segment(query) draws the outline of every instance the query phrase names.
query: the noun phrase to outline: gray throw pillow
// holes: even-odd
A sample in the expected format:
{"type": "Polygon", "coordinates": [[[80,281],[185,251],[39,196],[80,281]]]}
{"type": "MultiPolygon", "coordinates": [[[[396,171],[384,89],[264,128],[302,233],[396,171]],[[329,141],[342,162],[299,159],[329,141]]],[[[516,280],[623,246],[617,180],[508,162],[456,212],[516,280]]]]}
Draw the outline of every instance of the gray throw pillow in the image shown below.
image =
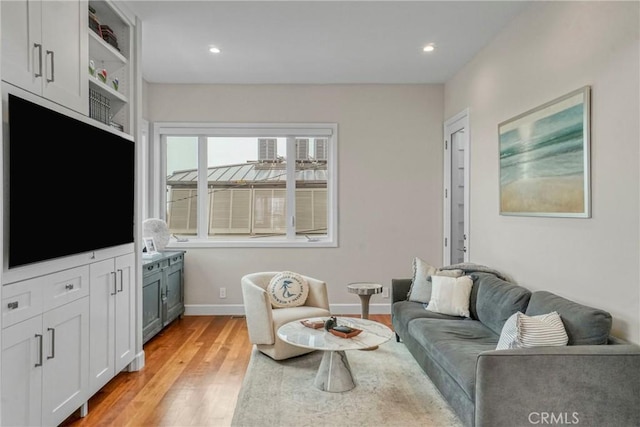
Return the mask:
{"type": "Polygon", "coordinates": [[[432,283],[427,279],[433,274],[437,272],[437,268],[427,263],[423,260],[415,256],[413,263],[413,272],[412,283],[408,295],[408,300],[416,302],[427,303],[430,301],[431,297],[432,283]]]}
{"type": "Polygon", "coordinates": [[[441,270],[429,264],[423,260],[415,256],[413,263],[413,270],[412,283],[407,296],[407,300],[415,302],[427,303],[431,300],[432,286],[431,276],[438,275],[436,276],[459,277],[463,275],[463,271],[459,269],[457,270],[441,270]]]}

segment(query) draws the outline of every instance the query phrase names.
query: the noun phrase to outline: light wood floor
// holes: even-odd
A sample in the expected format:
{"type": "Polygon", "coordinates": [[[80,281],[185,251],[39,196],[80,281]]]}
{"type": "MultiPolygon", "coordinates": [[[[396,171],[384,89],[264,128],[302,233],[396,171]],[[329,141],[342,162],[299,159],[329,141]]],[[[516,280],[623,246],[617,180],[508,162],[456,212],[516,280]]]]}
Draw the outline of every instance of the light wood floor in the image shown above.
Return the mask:
{"type": "MultiPolygon", "coordinates": [[[[61,426],[174,426],[178,427],[191,426],[224,427],[230,425],[238,395],[250,357],[252,346],[249,341],[244,317],[224,316],[186,316],[175,321],[145,345],[145,367],[137,372],[123,372],[118,375],[90,399],[88,416],[80,418],[78,412],[69,417],[61,426]]],[[[370,315],[370,319],[381,322],[391,327],[389,315],[370,315]]]]}

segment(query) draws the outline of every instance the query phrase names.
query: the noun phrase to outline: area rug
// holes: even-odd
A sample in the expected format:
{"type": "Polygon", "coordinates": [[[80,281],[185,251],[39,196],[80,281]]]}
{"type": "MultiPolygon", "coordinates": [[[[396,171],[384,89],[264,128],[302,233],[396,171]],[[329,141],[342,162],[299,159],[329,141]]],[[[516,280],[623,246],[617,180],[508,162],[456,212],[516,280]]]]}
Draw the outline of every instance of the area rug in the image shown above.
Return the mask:
{"type": "Polygon", "coordinates": [[[275,361],[261,353],[254,347],[232,419],[231,427],[299,427],[310,426],[317,427],[380,426],[461,427],[462,424],[402,343],[391,340],[372,351],[346,351],[356,384],[354,389],[340,393],[323,392],[313,386],[313,382],[323,354],[319,351],[282,361],[275,361]]]}

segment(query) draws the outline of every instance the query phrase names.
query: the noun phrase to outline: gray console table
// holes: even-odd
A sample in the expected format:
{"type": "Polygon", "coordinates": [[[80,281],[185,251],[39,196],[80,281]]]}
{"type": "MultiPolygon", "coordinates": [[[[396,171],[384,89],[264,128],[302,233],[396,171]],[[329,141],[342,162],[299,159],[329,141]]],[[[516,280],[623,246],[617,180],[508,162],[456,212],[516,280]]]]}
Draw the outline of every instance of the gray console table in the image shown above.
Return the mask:
{"type": "Polygon", "coordinates": [[[143,342],[145,343],[159,332],[166,326],[184,313],[184,257],[185,251],[164,251],[150,259],[143,260],[143,342]]]}

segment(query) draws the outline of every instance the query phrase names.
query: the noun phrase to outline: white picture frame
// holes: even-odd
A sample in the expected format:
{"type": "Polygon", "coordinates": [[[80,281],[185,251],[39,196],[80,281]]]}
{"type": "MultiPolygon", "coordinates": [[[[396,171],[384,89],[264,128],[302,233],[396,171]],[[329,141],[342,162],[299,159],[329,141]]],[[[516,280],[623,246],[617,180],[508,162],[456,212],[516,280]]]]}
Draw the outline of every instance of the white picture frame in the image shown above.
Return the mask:
{"type": "Polygon", "coordinates": [[[147,254],[150,255],[158,254],[158,253],[155,241],[153,237],[144,237],[143,240],[145,249],[147,254]]]}
{"type": "Polygon", "coordinates": [[[499,124],[498,129],[500,153],[500,215],[533,216],[590,218],[590,119],[590,86],[585,86],[499,124]]]}

